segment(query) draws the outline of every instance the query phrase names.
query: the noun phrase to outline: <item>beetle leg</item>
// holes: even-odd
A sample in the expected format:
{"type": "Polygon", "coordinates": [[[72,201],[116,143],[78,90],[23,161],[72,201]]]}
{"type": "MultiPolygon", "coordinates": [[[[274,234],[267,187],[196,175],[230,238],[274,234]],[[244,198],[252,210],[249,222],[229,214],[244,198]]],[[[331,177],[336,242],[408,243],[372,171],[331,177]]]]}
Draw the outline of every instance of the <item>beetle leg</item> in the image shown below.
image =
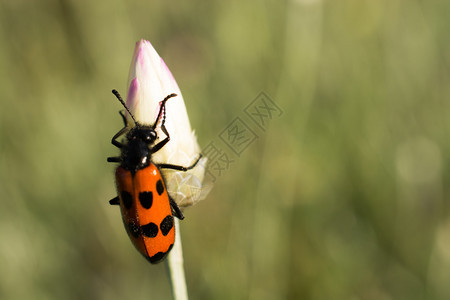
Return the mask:
{"type": "Polygon", "coordinates": [[[184,215],[182,213],[180,209],[174,200],[169,196],[169,200],[172,210],[173,215],[177,217],[178,219],[182,220],[184,219],[184,215]]]}
{"type": "Polygon", "coordinates": [[[118,196],[114,198],[109,201],[110,205],[119,205],[119,198],[118,196]]]}
{"type": "Polygon", "coordinates": [[[185,167],[177,165],[169,164],[159,164],[157,165],[159,168],[174,169],[172,170],[184,171],[184,172],[189,170],[195,167],[201,158],[202,156],[202,154],[200,154],[197,160],[190,166],[189,167],[185,167]]]}

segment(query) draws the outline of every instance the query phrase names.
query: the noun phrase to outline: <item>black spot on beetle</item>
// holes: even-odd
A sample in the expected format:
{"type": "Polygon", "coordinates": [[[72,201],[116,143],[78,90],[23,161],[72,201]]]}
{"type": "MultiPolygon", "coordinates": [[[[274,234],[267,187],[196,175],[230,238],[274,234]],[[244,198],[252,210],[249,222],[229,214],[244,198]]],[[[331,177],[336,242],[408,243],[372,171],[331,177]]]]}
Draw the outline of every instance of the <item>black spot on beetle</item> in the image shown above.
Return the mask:
{"type": "Polygon", "coordinates": [[[168,252],[159,252],[157,253],[153,256],[149,257],[145,257],[153,264],[155,264],[160,262],[164,259],[168,252]]]}
{"type": "Polygon", "coordinates": [[[128,231],[133,237],[138,238],[140,234],[140,230],[139,226],[132,222],[128,224],[128,231]]]}
{"type": "Polygon", "coordinates": [[[144,236],[152,238],[155,237],[158,233],[158,227],[154,222],[153,224],[152,222],[142,226],[141,227],[144,236]]]}
{"type": "Polygon", "coordinates": [[[126,191],[122,191],[121,194],[121,198],[124,205],[126,209],[130,209],[132,205],[132,197],[130,193],[126,191]]]}
{"type": "Polygon", "coordinates": [[[139,199],[142,206],[143,207],[146,209],[150,209],[152,205],[153,201],[153,193],[150,191],[139,192],[139,199]]]}
{"type": "Polygon", "coordinates": [[[162,221],[160,225],[160,229],[163,235],[166,236],[168,236],[167,235],[173,227],[174,223],[173,216],[171,215],[167,215],[162,221]]]}
{"type": "Polygon", "coordinates": [[[164,191],[164,187],[162,182],[161,179],[157,181],[156,188],[158,194],[161,195],[162,195],[162,194],[164,191]]]}

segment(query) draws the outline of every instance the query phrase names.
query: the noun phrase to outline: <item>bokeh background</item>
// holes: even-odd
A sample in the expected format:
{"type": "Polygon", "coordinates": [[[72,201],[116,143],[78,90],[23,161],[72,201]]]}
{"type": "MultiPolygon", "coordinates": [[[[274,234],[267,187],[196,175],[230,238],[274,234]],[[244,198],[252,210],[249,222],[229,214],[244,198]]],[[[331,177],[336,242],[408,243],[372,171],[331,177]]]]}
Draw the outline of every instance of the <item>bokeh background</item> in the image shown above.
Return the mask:
{"type": "Polygon", "coordinates": [[[151,266],[137,253],[125,234],[118,209],[107,204],[115,194],[112,165],[106,163],[106,157],[117,153],[109,138],[121,128],[120,105],[110,92],[114,87],[125,94],[127,77],[135,42],[142,38],[150,40],[173,73],[183,93],[191,121],[203,147],[212,141],[235,161],[219,175],[209,198],[185,211],[182,232],[188,290],[193,299],[450,299],[450,183],[450,1],[371,0],[151,1],[0,0],[0,299],[169,299],[171,294],[165,264],[151,266]],[[259,137],[238,156],[230,152],[219,136],[239,116],[259,137]],[[252,123],[243,110],[262,91],[284,111],[282,115],[271,120],[263,130],[252,123]]]}

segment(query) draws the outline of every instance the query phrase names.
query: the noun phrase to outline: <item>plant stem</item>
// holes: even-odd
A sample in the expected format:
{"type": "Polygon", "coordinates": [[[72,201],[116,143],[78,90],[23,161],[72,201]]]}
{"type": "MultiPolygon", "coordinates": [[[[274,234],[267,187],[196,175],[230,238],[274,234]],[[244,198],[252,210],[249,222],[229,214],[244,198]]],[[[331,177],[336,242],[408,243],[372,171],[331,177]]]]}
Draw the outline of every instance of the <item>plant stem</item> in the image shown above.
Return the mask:
{"type": "Polygon", "coordinates": [[[183,255],[179,222],[178,218],[174,218],[174,224],[176,232],[175,235],[175,242],[173,247],[167,258],[166,263],[168,270],[169,276],[169,280],[171,285],[173,300],[187,300],[188,296],[185,277],[183,263],[183,255]]]}

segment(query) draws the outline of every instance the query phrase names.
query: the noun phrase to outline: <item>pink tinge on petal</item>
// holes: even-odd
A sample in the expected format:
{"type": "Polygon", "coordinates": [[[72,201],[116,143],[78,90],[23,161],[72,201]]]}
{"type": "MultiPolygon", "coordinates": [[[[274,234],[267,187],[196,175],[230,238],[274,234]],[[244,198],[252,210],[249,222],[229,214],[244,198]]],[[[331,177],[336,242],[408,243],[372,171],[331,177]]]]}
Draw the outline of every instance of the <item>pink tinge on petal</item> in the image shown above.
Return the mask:
{"type": "Polygon", "coordinates": [[[147,48],[148,47],[154,48],[153,47],[150,41],[142,39],[141,41],[143,45],[144,44],[147,48]]]}
{"type": "Polygon", "coordinates": [[[139,100],[137,96],[139,88],[140,88],[138,79],[137,78],[133,78],[131,81],[130,86],[129,88],[126,102],[127,106],[128,107],[133,110],[134,107],[136,107],[137,103],[139,100]]]}
{"type": "Polygon", "coordinates": [[[154,72],[152,65],[152,56],[154,52],[157,55],[149,42],[144,40],[140,40],[142,41],[137,45],[136,54],[132,62],[132,69],[134,69],[134,75],[138,77],[141,83],[146,82],[151,77],[154,72]]]}
{"type": "Polygon", "coordinates": [[[161,57],[161,62],[163,66],[163,67],[165,70],[166,74],[169,74],[170,75],[170,79],[174,81],[176,86],[176,81],[171,72],[167,66],[162,58],[161,57]]]}
{"type": "Polygon", "coordinates": [[[138,51],[136,59],[138,64],[139,64],[142,69],[145,68],[146,64],[145,56],[144,51],[145,51],[144,47],[140,47],[138,51]]]}

